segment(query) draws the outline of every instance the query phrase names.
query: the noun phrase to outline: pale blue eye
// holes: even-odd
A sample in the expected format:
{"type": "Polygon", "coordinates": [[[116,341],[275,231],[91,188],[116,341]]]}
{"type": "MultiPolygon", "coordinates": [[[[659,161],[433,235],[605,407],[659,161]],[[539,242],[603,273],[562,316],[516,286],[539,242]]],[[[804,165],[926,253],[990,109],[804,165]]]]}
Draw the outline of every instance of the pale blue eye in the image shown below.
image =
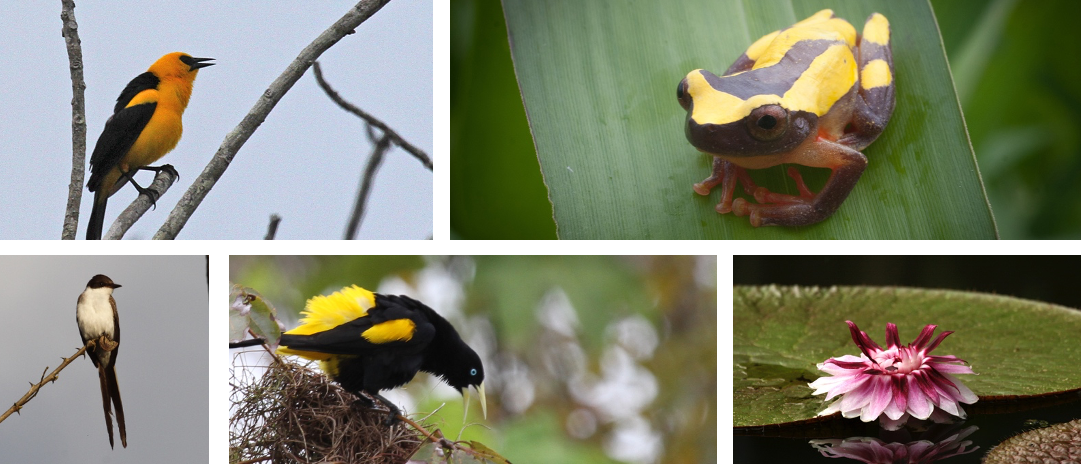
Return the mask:
{"type": "Polygon", "coordinates": [[[477,370],[474,368],[475,369],[471,369],[470,374],[471,376],[475,376],[477,374],[477,370]]]}

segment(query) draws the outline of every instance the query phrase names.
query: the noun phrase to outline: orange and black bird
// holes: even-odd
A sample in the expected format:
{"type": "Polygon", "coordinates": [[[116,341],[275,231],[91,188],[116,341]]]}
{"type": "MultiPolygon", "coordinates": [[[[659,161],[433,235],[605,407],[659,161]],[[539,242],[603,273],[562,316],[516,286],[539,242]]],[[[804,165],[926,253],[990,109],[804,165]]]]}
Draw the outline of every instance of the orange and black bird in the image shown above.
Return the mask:
{"type": "Polygon", "coordinates": [[[126,433],[123,409],[118,386],[115,367],[120,339],[119,320],[115,301],[112,296],[113,289],[122,287],[106,276],[98,274],[93,277],[78,298],[76,313],[77,322],[84,345],[93,340],[94,348],[88,349],[89,357],[98,371],[106,424],[109,436],[110,446],[113,447],[112,409],[115,408],[121,442],[126,448],[126,433]]]}
{"type": "Polygon", "coordinates": [[[420,370],[435,375],[463,394],[467,407],[469,400],[468,386],[478,389],[483,413],[486,418],[485,390],[483,386],[484,370],[479,355],[464,342],[451,324],[429,307],[409,297],[374,293],[353,285],[327,296],[317,296],[308,300],[300,326],[281,335],[278,352],[321,361],[321,367],[329,377],[370,405],[371,401],[360,395],[362,391],[386,405],[391,410],[386,422],[392,425],[400,411],[396,406],[378,393],[382,390],[399,387],[409,382],[420,370]]]}
{"type": "Polygon", "coordinates": [[[87,186],[90,192],[94,192],[94,202],[85,237],[89,240],[101,239],[107,199],[130,180],[138,191],[156,201],[157,193],[143,188],[134,182],[133,176],[138,169],[159,170],[163,168],[147,167],[177,146],[182,133],[182,115],[190,98],[194,81],[200,69],[215,64],[206,62],[213,58],[194,58],[186,53],[174,52],[162,56],[147,71],[130,81],[118,98],[112,115],[107,121],[90,159],[90,176],[87,186]]]}

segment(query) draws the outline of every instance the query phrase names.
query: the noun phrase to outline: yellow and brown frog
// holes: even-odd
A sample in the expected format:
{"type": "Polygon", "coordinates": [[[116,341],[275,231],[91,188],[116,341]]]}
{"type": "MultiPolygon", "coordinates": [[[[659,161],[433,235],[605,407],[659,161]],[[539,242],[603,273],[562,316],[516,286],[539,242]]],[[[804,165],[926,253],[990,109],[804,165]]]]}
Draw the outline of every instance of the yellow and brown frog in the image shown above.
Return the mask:
{"type": "Polygon", "coordinates": [[[867,159],[860,151],[874,141],[887,125],[895,105],[895,88],[888,19],[876,12],[869,17],[860,36],[852,25],[826,9],[785,29],[766,35],[752,44],[721,77],[701,69],[690,72],[679,84],[676,97],[687,112],[686,136],[699,151],[713,156],[712,175],[694,186],[695,192],[707,196],[712,188],[721,184],[722,196],[715,209],[720,213],[734,212],[736,216],[748,216],[752,225],[802,226],[816,223],[830,217],[847,197],[866,167],[867,159]],[[832,169],[832,173],[823,188],[816,195],[805,185],[797,168],[789,166],[788,175],[795,180],[800,196],[775,193],[754,184],[745,169],[761,169],[784,163],[832,169]],[[733,197],[737,179],[757,203],[733,197]]]}

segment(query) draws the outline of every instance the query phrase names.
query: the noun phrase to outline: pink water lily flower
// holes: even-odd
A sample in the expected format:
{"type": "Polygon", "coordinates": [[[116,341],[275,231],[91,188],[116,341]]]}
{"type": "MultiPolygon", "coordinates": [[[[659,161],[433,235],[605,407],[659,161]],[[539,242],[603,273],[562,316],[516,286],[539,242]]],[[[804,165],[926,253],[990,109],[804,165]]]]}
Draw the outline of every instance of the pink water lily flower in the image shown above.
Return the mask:
{"type": "Polygon", "coordinates": [[[840,411],[845,418],[859,417],[864,423],[878,419],[886,430],[896,430],[905,424],[909,417],[945,422],[955,416],[963,419],[967,416],[959,403],[972,404],[979,398],[951,374],[973,374],[973,370],[955,355],[933,356],[929,355],[952,331],[942,332],[931,342],[936,325],[926,325],[913,343],[906,346],[900,344],[897,326],[891,322],[886,325],[887,346],[885,350],[873,341],[851,321],[846,321],[854,341],[863,353],[858,357],[850,355],[829,359],[817,365],[818,369],[830,375],[810,383],[815,395],[827,393],[825,400],[841,397],[818,415],[828,415],[840,411]]]}

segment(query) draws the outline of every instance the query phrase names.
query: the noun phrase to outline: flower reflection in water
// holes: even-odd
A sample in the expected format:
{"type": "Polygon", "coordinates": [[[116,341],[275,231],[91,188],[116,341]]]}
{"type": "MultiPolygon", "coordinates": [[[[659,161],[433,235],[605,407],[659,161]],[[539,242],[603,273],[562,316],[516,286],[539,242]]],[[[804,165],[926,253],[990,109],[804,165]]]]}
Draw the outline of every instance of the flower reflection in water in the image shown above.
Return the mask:
{"type": "Polygon", "coordinates": [[[946,434],[933,431],[925,433],[920,440],[905,443],[893,442],[888,443],[880,439],[871,437],[853,437],[842,439],[811,440],[810,444],[824,456],[832,458],[846,458],[870,464],[927,464],[951,457],[971,453],[980,447],[968,448],[973,442],[965,439],[979,428],[975,426],[970,426],[940,440],[936,438],[946,434]]]}

